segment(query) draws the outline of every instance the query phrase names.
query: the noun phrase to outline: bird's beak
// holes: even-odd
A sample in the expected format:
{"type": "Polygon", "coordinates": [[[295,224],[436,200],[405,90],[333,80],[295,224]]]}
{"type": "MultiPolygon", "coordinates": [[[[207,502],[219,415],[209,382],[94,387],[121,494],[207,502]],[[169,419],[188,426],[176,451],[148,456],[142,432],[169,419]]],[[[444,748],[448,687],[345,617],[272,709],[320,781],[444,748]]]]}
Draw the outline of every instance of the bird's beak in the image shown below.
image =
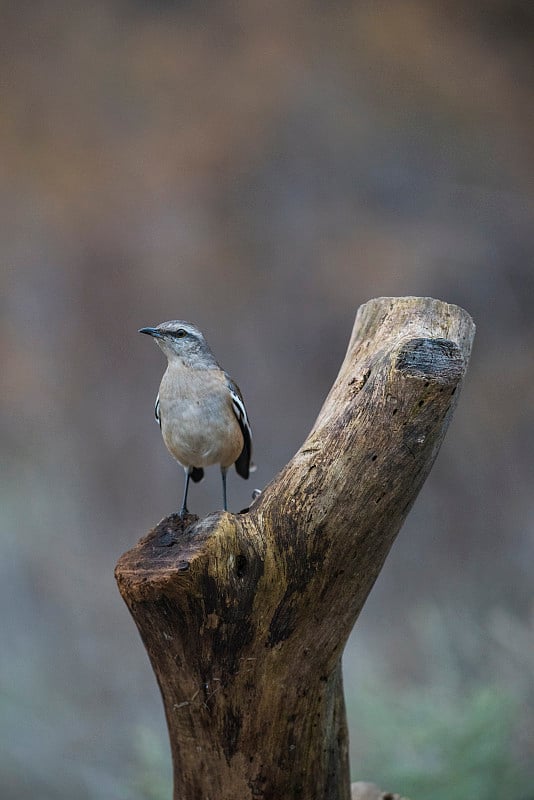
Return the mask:
{"type": "Polygon", "coordinates": [[[137,332],[149,335],[155,338],[163,338],[163,335],[161,331],[156,328],[150,327],[144,327],[146,328],[142,328],[137,332]]]}

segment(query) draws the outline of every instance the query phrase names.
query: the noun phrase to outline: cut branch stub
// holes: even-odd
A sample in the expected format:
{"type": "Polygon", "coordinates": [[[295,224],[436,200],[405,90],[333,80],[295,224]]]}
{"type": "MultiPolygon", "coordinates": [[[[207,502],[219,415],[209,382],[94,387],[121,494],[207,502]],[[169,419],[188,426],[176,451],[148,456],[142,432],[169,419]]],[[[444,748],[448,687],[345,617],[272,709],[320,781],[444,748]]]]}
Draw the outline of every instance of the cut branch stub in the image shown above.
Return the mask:
{"type": "Polygon", "coordinates": [[[360,307],[344,364],[305,444],[247,512],[237,516],[221,512],[204,519],[169,517],[118,562],[116,573],[119,586],[143,638],[162,692],[171,741],[174,770],[174,800],[232,800],[236,798],[350,800],[347,737],[340,662],[344,645],[399,529],[431,467],[444,436],[468,362],[474,331],[472,320],[464,310],[429,298],[380,298],[360,307]]]}

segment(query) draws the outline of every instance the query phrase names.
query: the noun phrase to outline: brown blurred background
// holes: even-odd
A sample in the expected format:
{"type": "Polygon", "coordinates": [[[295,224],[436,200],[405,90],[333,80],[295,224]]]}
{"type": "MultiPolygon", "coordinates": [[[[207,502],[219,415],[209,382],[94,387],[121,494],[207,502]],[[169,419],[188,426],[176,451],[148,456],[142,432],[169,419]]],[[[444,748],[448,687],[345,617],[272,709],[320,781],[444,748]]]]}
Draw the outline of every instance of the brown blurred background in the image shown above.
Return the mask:
{"type": "MultiPolygon", "coordinates": [[[[354,779],[371,780],[420,800],[525,800],[534,779],[534,606],[533,602],[534,288],[534,6],[530,0],[353,2],[315,0],[207,2],[54,2],[1,3],[1,335],[3,471],[0,542],[0,795],[3,800],[162,800],[169,797],[169,759],[159,694],[148,661],[113,579],[114,561],[159,519],[179,507],[183,473],[166,453],[151,413],[164,358],[136,329],[172,318],[190,319],[202,328],[219,359],[240,384],[253,422],[258,470],[249,483],[231,476],[230,505],[237,510],[287,462],[308,432],[341,363],[359,303],[380,295],[429,295],[464,306],[479,329],[462,399],[438,461],[383,570],[346,652],[345,667],[354,779]]],[[[190,508],[204,514],[220,503],[218,472],[191,490],[190,508]]]]}

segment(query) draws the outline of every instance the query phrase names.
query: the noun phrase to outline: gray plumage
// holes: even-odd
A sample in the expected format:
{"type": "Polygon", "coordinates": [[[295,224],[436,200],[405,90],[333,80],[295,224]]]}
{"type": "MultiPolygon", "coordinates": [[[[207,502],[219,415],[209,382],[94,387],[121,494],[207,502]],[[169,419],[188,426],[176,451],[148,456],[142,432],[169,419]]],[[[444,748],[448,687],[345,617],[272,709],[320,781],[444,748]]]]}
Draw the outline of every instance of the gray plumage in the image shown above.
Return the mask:
{"type": "Polygon", "coordinates": [[[161,382],[155,406],[155,414],[168,450],[186,471],[186,481],[181,513],[185,515],[189,480],[201,481],[206,466],[220,463],[223,485],[223,502],[226,510],[226,470],[234,463],[237,471],[243,478],[248,478],[251,465],[251,430],[242,396],[238,386],[218,364],[201,331],[189,322],[175,320],[163,323],[154,328],[143,328],[139,332],[151,335],[167,357],[168,365],[161,382]]]}

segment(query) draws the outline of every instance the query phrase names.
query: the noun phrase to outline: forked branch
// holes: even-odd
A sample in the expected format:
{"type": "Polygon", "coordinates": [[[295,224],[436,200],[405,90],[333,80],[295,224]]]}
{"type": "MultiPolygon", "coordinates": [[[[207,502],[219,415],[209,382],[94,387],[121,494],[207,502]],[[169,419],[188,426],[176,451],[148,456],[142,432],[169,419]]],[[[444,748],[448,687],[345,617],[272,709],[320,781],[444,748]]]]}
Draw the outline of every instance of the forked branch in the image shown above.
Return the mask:
{"type": "Polygon", "coordinates": [[[200,520],[170,516],[120,559],[116,572],[119,588],[139,628],[161,688],[170,735],[174,769],[174,800],[290,800],[350,800],[348,746],[340,661],[344,645],[395,538],[434,461],[452,415],[469,358],[474,332],[473,322],[464,310],[429,298],[374,299],[360,308],[343,365],[306,442],[246,514],[218,512],[200,520]]]}

